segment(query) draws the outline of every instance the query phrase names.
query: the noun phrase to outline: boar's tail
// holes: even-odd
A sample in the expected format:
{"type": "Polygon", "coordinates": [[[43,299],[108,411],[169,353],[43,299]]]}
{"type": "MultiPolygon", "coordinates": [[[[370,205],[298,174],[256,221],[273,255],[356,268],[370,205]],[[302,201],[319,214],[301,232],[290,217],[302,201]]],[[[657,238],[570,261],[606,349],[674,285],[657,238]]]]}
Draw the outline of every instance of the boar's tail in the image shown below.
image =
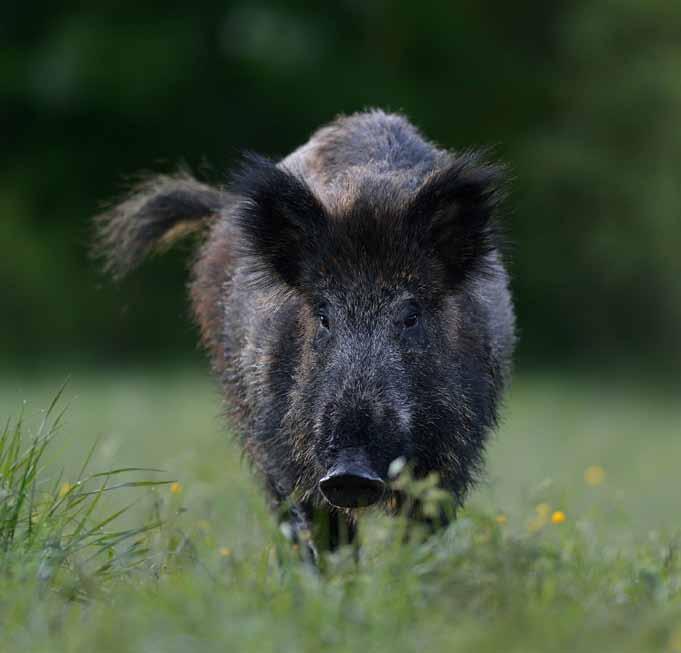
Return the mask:
{"type": "Polygon", "coordinates": [[[199,182],[185,171],[171,176],[156,176],[139,183],[123,201],[113,206],[95,218],[95,236],[94,255],[103,258],[105,270],[119,280],[140,264],[150,252],[166,249],[181,237],[198,230],[218,214],[227,203],[228,193],[199,182]]]}

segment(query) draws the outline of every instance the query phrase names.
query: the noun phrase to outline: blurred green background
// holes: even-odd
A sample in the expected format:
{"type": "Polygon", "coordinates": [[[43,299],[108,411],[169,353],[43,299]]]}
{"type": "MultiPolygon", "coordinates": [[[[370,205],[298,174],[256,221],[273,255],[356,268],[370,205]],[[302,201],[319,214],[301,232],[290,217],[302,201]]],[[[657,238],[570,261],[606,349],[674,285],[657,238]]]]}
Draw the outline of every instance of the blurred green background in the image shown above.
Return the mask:
{"type": "Polygon", "coordinates": [[[507,223],[512,242],[511,262],[520,328],[519,366],[608,368],[631,366],[676,373],[681,359],[681,4],[659,0],[557,2],[480,0],[452,3],[339,0],[335,3],[207,1],[188,5],[123,0],[115,3],[4,3],[0,11],[0,244],[0,361],[35,369],[55,361],[92,363],[199,359],[184,295],[187,249],[155,261],[120,286],[107,283],[88,256],[91,215],[126,188],[125,177],[143,170],[170,171],[183,162],[219,184],[243,148],[281,157],[304,141],[315,128],[337,115],[373,106],[405,112],[431,139],[452,148],[491,144],[514,173],[507,223]]]}

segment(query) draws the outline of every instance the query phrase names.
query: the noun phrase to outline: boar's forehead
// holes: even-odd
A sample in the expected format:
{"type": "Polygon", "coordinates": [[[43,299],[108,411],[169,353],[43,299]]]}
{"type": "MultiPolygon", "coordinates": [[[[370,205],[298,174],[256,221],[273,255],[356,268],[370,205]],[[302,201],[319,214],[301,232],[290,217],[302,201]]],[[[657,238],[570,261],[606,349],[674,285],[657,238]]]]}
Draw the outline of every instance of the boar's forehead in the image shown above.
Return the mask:
{"type": "Polygon", "coordinates": [[[319,288],[345,290],[351,293],[360,292],[373,301],[386,298],[386,293],[392,294],[406,290],[414,293],[433,292],[438,289],[441,266],[428,242],[424,239],[408,212],[408,197],[398,192],[386,192],[387,189],[365,188],[348,209],[330,216],[325,233],[319,240],[310,262],[314,285],[319,288]]]}
{"type": "Polygon", "coordinates": [[[318,252],[314,266],[314,277],[313,286],[324,290],[346,291],[353,294],[360,293],[372,298],[385,298],[387,294],[403,291],[421,293],[433,287],[434,265],[428,256],[414,248],[415,251],[409,251],[407,243],[391,242],[392,239],[384,235],[382,239],[359,238],[329,239],[318,252]]]}
{"type": "MultiPolygon", "coordinates": [[[[342,306],[340,316],[337,312],[335,316],[342,326],[339,335],[343,333],[342,328],[350,329],[351,337],[355,335],[358,328],[368,336],[381,333],[387,320],[392,321],[394,317],[394,309],[401,303],[410,299],[413,293],[399,289],[395,290],[376,286],[369,288],[357,286],[353,288],[344,288],[333,293],[332,298],[333,304],[342,306]]],[[[374,346],[373,338],[364,342],[368,346],[374,346]]]]}

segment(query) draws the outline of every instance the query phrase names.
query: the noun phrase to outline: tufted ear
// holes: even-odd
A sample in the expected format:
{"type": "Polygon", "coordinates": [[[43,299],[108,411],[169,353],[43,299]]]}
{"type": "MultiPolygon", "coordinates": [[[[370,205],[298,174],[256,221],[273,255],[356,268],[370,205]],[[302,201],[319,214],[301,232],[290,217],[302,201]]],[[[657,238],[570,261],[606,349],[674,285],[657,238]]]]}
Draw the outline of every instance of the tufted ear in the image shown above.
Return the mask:
{"type": "Polygon", "coordinates": [[[503,170],[500,166],[481,163],[479,155],[470,153],[458,156],[446,167],[435,173],[422,185],[411,205],[410,214],[420,234],[434,250],[445,269],[449,283],[454,285],[485,269],[489,254],[499,248],[501,239],[496,219],[496,211],[502,195],[503,170]]]}
{"type": "Polygon", "coordinates": [[[323,207],[305,182],[266,158],[251,154],[246,156],[241,166],[233,175],[231,189],[242,200],[237,211],[237,222],[242,234],[246,251],[253,259],[254,268],[265,282],[277,279],[294,288],[300,286],[307,253],[314,251],[315,242],[320,236],[327,223],[327,218],[323,207]]]}

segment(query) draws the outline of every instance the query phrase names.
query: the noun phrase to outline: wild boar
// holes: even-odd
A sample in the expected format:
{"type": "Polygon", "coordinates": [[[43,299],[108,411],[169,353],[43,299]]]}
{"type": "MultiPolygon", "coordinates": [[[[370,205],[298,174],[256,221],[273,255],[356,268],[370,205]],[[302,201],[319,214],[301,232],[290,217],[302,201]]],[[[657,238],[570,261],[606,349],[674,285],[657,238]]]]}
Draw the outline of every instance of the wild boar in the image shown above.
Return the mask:
{"type": "Polygon", "coordinates": [[[486,440],[496,424],[500,399],[509,378],[514,338],[514,316],[508,276],[501,255],[499,219],[503,169],[475,151],[450,152],[431,144],[404,117],[375,110],[342,117],[317,131],[308,142],[278,163],[256,155],[246,155],[223,189],[199,182],[187,173],[152,178],[135,189],[128,199],[96,218],[99,248],[109,272],[119,278],[139,264],[147,253],[191,231],[204,229],[204,239],[193,264],[190,291],[194,315],[224,394],[231,423],[265,485],[274,509],[284,513],[295,538],[308,533],[317,514],[326,515],[330,528],[324,546],[335,546],[342,531],[352,534],[358,507],[374,504],[386,507],[396,504],[387,479],[391,461],[404,457],[417,477],[436,471],[442,485],[460,505],[481,467],[486,440]]]}

